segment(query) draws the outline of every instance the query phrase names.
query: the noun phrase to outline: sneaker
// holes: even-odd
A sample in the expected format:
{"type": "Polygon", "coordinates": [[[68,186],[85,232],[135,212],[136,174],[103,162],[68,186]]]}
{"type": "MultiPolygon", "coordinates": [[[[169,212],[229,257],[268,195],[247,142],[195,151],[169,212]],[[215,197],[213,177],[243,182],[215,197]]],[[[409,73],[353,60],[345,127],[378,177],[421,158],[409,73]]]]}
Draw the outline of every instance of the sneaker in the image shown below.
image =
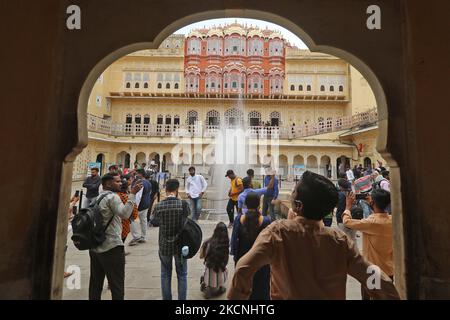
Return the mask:
{"type": "Polygon", "coordinates": [[[146,239],[144,238],[140,238],[138,241],[138,243],[146,243],[146,239]]]}
{"type": "Polygon", "coordinates": [[[138,244],[138,241],[141,239],[132,239],[129,244],[129,246],[134,246],[138,244]]]}

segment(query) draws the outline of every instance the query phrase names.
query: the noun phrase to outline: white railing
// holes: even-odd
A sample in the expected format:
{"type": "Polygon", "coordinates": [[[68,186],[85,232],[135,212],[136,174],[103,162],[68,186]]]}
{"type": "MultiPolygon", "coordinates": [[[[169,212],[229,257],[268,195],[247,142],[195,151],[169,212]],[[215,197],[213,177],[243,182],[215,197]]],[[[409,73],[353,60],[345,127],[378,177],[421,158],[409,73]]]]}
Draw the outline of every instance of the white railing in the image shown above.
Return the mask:
{"type": "MultiPolygon", "coordinates": [[[[88,130],[92,132],[97,132],[107,134],[114,136],[136,136],[159,137],[215,137],[220,130],[220,125],[190,125],[168,124],[158,124],[114,123],[109,120],[100,118],[92,115],[88,115],[88,130]]],[[[359,127],[367,126],[377,122],[378,118],[376,109],[372,109],[368,111],[348,116],[329,119],[322,122],[306,123],[299,126],[252,126],[244,125],[247,135],[251,138],[272,138],[289,139],[298,138],[327,133],[359,127]]],[[[233,129],[233,126],[228,127],[233,129]]]]}

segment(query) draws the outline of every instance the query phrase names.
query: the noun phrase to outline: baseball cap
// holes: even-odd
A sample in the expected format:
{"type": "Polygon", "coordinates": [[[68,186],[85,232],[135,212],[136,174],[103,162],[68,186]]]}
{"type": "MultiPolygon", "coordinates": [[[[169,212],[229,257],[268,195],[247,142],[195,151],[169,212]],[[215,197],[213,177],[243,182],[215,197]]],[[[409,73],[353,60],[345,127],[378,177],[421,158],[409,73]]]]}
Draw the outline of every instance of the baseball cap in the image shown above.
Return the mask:
{"type": "Polygon", "coordinates": [[[234,174],[234,171],[232,170],[227,170],[225,177],[229,177],[227,176],[232,175],[234,174]]]}

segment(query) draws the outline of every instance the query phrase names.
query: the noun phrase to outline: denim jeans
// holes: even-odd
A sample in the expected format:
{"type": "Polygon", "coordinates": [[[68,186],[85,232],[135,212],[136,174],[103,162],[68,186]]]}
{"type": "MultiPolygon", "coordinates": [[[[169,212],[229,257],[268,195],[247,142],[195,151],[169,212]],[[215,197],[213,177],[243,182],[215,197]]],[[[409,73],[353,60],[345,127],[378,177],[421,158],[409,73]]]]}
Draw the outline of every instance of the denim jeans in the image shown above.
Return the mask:
{"type": "Polygon", "coordinates": [[[192,219],[195,221],[197,221],[200,215],[201,211],[201,198],[199,197],[195,198],[191,198],[190,201],[191,211],[192,215],[192,219]]]}
{"type": "Polygon", "coordinates": [[[275,213],[274,210],[274,205],[271,203],[273,199],[273,197],[264,195],[263,198],[263,204],[262,215],[266,216],[267,214],[267,212],[268,210],[272,221],[275,221],[276,219],[275,213]]]}
{"type": "Polygon", "coordinates": [[[139,211],[139,219],[141,231],[140,235],[139,232],[139,226],[137,222],[136,221],[132,221],[131,226],[131,232],[134,240],[135,239],[139,239],[141,238],[146,239],[147,225],[147,213],[149,209],[145,209],[141,211],[139,211]]]}
{"type": "Polygon", "coordinates": [[[187,260],[178,255],[168,256],[159,255],[161,263],[161,284],[162,296],[163,300],[172,300],[171,280],[172,278],[172,259],[175,258],[175,265],[178,281],[178,300],[186,300],[187,290],[187,260]]]}

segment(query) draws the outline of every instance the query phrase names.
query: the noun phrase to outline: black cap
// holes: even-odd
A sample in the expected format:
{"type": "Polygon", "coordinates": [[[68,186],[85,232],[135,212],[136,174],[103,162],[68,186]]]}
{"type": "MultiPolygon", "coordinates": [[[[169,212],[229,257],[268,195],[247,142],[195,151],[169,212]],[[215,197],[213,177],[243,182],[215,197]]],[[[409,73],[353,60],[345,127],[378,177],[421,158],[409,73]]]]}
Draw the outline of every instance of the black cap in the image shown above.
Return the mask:
{"type": "Polygon", "coordinates": [[[232,170],[227,170],[225,177],[229,177],[227,176],[232,175],[234,174],[234,171],[232,170]]]}

